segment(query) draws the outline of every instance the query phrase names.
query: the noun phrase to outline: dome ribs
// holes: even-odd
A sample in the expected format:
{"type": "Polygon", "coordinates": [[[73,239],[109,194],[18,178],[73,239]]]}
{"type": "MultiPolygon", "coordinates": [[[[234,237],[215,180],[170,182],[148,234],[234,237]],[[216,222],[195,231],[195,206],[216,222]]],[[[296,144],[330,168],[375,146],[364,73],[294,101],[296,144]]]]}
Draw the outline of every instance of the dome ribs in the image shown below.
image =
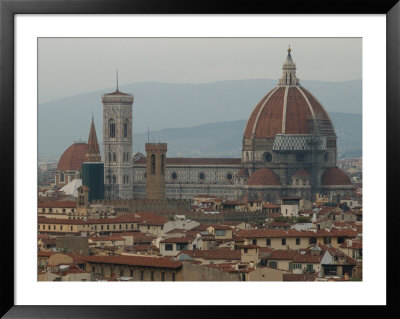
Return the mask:
{"type": "Polygon", "coordinates": [[[286,134],[308,134],[307,125],[307,119],[312,118],[312,116],[307,103],[299,91],[295,88],[289,88],[288,100],[287,103],[286,126],[286,134]]]}
{"type": "Polygon", "coordinates": [[[255,125],[255,138],[264,138],[273,137],[277,132],[281,133],[282,124],[283,104],[283,96],[286,88],[279,87],[273,94],[269,99],[263,109],[261,110],[260,115],[255,125]]]}
{"type": "Polygon", "coordinates": [[[251,138],[253,129],[254,127],[257,116],[262,106],[265,102],[268,97],[272,94],[273,90],[271,90],[267,95],[263,97],[259,103],[258,103],[253,111],[250,116],[246,125],[244,136],[246,138],[251,138]]]}
{"type": "Polygon", "coordinates": [[[70,170],[77,170],[81,171],[81,167],[83,162],[84,162],[86,153],[89,146],[85,143],[76,143],[72,145],[66,150],[65,150],[60,159],[57,166],[57,170],[61,170],[65,171],[70,170]]]}

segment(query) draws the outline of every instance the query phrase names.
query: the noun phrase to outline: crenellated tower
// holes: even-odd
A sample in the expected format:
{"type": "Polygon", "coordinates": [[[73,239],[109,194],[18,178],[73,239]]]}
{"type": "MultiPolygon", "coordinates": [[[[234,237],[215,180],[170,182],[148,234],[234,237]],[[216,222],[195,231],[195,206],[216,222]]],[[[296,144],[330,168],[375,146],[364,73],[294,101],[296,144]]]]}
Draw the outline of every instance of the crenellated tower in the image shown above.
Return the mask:
{"type": "Polygon", "coordinates": [[[146,162],[146,199],[165,199],[165,187],[166,165],[166,161],[167,143],[146,143],[145,147],[147,155],[146,162]]]}

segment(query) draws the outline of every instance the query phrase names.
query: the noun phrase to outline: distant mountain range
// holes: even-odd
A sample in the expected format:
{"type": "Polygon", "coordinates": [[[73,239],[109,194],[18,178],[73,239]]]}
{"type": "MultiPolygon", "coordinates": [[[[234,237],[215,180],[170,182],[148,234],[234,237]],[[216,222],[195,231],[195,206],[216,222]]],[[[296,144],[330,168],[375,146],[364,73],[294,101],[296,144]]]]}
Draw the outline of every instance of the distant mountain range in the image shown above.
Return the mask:
{"type": "MultiPolygon", "coordinates": [[[[151,142],[163,141],[168,143],[168,156],[205,157],[239,157],[243,132],[246,120],[259,100],[271,89],[275,86],[277,80],[250,80],[228,81],[200,84],[137,83],[120,87],[120,91],[133,94],[135,98],[133,110],[134,152],[144,152],[144,144],[147,140],[147,127],[151,129],[149,136],[151,142]]],[[[38,105],[38,151],[40,160],[59,158],[64,150],[76,140],[87,140],[92,113],[94,117],[99,144],[102,140],[102,108],[101,95],[115,90],[109,89],[64,98],[38,105]]],[[[302,85],[315,95],[329,113],[338,135],[339,154],[346,157],[361,156],[362,144],[362,80],[344,82],[301,81],[302,85]]]]}
{"type": "MultiPolygon", "coordinates": [[[[148,140],[149,135],[149,142],[156,142],[163,141],[168,142],[168,149],[167,156],[182,157],[241,157],[242,139],[247,120],[238,120],[240,121],[222,122],[208,124],[185,128],[164,129],[147,133],[137,134],[134,141],[136,151],[144,153],[144,145],[148,140]]],[[[334,125],[338,140],[338,155],[340,158],[347,157],[362,157],[362,116],[358,114],[339,113],[333,112],[329,114],[334,125]]]]}

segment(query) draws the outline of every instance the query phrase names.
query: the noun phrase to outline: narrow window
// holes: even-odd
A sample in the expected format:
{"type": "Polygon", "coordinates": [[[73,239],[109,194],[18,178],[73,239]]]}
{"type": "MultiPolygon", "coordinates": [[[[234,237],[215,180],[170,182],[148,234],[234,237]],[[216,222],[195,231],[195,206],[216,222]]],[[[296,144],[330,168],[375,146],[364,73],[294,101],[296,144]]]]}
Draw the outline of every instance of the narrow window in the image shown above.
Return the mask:
{"type": "Polygon", "coordinates": [[[114,119],[110,119],[109,122],[109,137],[111,138],[115,138],[115,123],[114,119]]]}
{"type": "Polygon", "coordinates": [[[151,174],[154,175],[155,173],[155,154],[152,154],[151,157],[151,174]]]}
{"type": "Polygon", "coordinates": [[[127,138],[128,136],[128,120],[125,120],[125,122],[123,126],[123,134],[124,138],[127,138]]]}
{"type": "Polygon", "coordinates": [[[164,175],[164,156],[162,153],[161,158],[161,175],[164,175]]]}

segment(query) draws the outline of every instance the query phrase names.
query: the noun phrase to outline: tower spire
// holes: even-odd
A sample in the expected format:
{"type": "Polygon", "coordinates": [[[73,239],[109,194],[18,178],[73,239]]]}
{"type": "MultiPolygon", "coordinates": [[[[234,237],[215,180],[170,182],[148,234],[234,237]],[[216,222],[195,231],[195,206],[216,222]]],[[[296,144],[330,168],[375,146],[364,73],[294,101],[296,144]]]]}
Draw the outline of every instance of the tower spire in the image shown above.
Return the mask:
{"type": "Polygon", "coordinates": [[[85,156],[85,162],[101,162],[101,158],[99,148],[94,122],[93,113],[92,115],[92,119],[89,136],[88,141],[88,145],[87,150],[85,156]]]}
{"type": "Polygon", "coordinates": [[[116,88],[116,92],[119,92],[118,83],[118,68],[116,71],[116,85],[117,83],[116,88]]]}

